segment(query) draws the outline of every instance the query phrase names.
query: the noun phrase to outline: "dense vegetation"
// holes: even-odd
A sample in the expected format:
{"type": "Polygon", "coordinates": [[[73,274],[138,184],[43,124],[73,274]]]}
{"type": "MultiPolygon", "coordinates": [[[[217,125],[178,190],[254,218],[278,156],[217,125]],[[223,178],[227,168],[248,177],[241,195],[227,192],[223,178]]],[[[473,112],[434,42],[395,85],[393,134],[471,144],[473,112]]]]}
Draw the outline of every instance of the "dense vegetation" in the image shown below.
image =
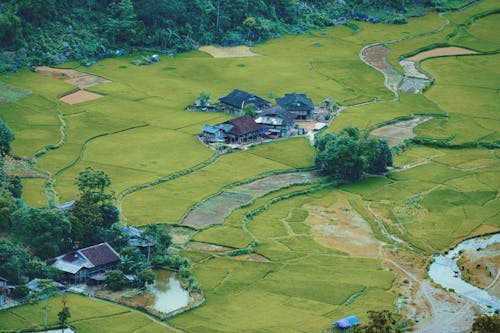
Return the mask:
{"type": "Polygon", "coordinates": [[[134,0],[21,0],[2,0],[0,4],[0,43],[2,49],[17,53],[3,53],[0,70],[11,70],[23,65],[58,64],[74,59],[89,62],[95,59],[113,55],[121,48],[147,47],[165,51],[188,50],[203,44],[238,44],[257,41],[287,33],[303,32],[309,29],[334,25],[336,17],[355,17],[359,19],[404,23],[404,13],[415,13],[416,8],[421,13],[428,8],[444,8],[463,5],[466,0],[445,1],[441,0],[385,1],[367,1],[363,0],[343,1],[310,0],[306,1],[280,0],[134,0]]]}

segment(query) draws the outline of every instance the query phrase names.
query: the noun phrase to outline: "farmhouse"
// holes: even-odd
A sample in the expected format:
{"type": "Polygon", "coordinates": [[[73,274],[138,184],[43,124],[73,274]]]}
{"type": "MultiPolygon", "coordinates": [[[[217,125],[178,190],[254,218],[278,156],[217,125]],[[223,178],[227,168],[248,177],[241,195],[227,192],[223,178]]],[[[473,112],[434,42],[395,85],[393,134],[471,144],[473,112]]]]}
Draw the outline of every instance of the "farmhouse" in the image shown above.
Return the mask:
{"type": "Polygon", "coordinates": [[[287,94],[282,98],[277,98],[276,100],[278,105],[282,106],[285,109],[295,115],[296,119],[304,120],[308,120],[312,119],[312,113],[314,109],[314,105],[311,99],[307,98],[306,94],[290,93],[292,94],[287,94]]]}
{"type": "Polygon", "coordinates": [[[65,279],[70,282],[77,283],[86,282],[90,280],[99,281],[104,280],[105,277],[103,276],[106,271],[114,269],[120,261],[120,255],[107,243],[102,243],[82,249],[57,257],[52,266],[57,268],[65,273],[65,279]]]}
{"type": "Polygon", "coordinates": [[[206,125],[202,128],[202,137],[205,142],[209,143],[222,142],[220,143],[226,142],[226,134],[232,127],[231,125],[225,124],[219,124],[214,126],[206,125]]]}
{"type": "Polygon", "coordinates": [[[271,107],[271,103],[268,101],[251,93],[246,92],[238,89],[234,89],[229,95],[219,98],[220,106],[222,111],[230,114],[241,115],[243,111],[244,106],[250,104],[255,104],[255,111],[258,112],[264,109],[271,107]]]}
{"type": "Polygon", "coordinates": [[[261,138],[263,134],[267,132],[267,130],[265,126],[256,123],[251,116],[245,115],[213,126],[205,125],[203,129],[202,137],[204,141],[208,143],[213,142],[223,142],[231,144],[238,144],[257,140],[261,138]]]}
{"type": "Polygon", "coordinates": [[[281,137],[288,136],[295,125],[294,115],[287,111],[286,109],[279,105],[278,105],[265,110],[260,113],[255,120],[255,122],[264,126],[268,129],[271,134],[281,137]]]}
{"type": "Polygon", "coordinates": [[[148,248],[153,247],[156,245],[155,241],[152,237],[147,235],[143,235],[142,231],[132,226],[126,226],[122,228],[123,233],[128,236],[129,240],[128,242],[130,246],[136,247],[140,249],[141,251],[146,252],[148,248]]]}

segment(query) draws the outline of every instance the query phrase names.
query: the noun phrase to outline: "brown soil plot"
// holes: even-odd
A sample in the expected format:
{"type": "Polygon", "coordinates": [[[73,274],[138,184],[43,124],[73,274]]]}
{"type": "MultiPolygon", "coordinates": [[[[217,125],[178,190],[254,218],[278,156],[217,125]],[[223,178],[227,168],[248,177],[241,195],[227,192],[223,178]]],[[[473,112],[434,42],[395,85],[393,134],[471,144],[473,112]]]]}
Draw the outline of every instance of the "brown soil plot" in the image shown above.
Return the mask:
{"type": "Polygon", "coordinates": [[[457,47],[444,47],[442,48],[437,48],[419,53],[411,57],[405,59],[405,60],[414,61],[416,62],[425,59],[433,57],[443,56],[466,55],[473,54],[477,54],[477,52],[468,49],[457,47]]]}
{"type": "Polygon", "coordinates": [[[77,92],[64,96],[60,99],[61,101],[72,105],[94,100],[104,97],[103,95],[98,94],[82,90],[77,91],[77,92]]]}

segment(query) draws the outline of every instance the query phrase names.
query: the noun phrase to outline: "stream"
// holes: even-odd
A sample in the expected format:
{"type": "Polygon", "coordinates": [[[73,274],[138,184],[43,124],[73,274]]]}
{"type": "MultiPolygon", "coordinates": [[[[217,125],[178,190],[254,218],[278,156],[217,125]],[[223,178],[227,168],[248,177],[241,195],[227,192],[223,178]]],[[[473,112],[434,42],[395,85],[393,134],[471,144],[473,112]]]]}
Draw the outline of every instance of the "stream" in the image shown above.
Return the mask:
{"type": "Polygon", "coordinates": [[[496,310],[500,310],[500,299],[492,295],[485,290],[476,287],[462,280],[461,273],[457,263],[461,255],[461,251],[468,250],[479,250],[495,244],[500,243],[500,233],[487,236],[483,236],[465,240],[444,255],[437,254],[433,255],[434,261],[429,267],[428,274],[433,281],[446,289],[453,289],[456,294],[469,298],[480,306],[486,313],[493,314],[496,310]],[[458,271],[458,277],[456,275],[458,271]]]}

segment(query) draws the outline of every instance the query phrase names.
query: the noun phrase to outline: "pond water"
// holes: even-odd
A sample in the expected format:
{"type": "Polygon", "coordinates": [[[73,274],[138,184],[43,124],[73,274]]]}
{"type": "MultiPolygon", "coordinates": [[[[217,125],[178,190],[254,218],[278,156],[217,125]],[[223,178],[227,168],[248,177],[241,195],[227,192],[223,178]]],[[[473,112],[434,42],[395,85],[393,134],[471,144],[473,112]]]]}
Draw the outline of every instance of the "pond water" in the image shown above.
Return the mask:
{"type": "Polygon", "coordinates": [[[429,275],[432,280],[447,289],[453,289],[458,294],[466,297],[472,300],[482,307],[484,311],[491,314],[496,310],[500,310],[500,299],[484,290],[474,286],[462,280],[459,268],[457,262],[460,258],[460,251],[467,250],[479,250],[495,244],[500,243],[500,232],[486,237],[479,237],[463,241],[458,246],[451,250],[445,255],[434,255],[434,261],[429,267],[429,275]]]}
{"type": "Polygon", "coordinates": [[[166,314],[181,308],[187,306],[189,302],[189,293],[187,290],[183,289],[180,282],[175,274],[165,270],[154,270],[156,276],[156,280],[154,284],[148,286],[148,291],[141,295],[132,298],[133,301],[147,307],[151,307],[158,311],[166,314]]]}

